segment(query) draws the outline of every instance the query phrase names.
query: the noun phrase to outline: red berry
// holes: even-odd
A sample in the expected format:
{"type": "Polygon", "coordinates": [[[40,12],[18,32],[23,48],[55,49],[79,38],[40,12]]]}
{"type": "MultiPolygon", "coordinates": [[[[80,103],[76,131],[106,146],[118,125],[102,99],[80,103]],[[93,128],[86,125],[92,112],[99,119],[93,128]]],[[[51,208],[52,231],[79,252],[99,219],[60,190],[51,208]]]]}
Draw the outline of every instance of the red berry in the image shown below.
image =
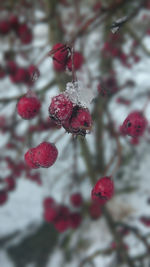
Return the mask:
{"type": "Polygon", "coordinates": [[[140,220],[145,226],[150,227],[150,217],[145,216],[142,216],[141,215],[140,220]]]}
{"type": "Polygon", "coordinates": [[[10,73],[12,75],[16,73],[18,69],[18,67],[16,63],[17,62],[12,61],[8,61],[6,67],[6,69],[9,75],[10,73]]]}
{"type": "Polygon", "coordinates": [[[90,206],[89,208],[89,212],[92,219],[98,219],[101,215],[102,211],[101,210],[100,204],[98,202],[94,201],[93,201],[90,206]]]}
{"type": "Polygon", "coordinates": [[[30,65],[27,70],[29,74],[29,82],[33,83],[39,78],[40,74],[39,69],[34,65],[30,65]]]}
{"type": "Polygon", "coordinates": [[[56,208],[53,204],[53,206],[49,207],[48,206],[44,212],[44,217],[45,221],[49,222],[53,222],[57,216],[57,212],[58,213],[56,208]]]}
{"type": "Polygon", "coordinates": [[[66,45],[64,45],[61,43],[57,43],[57,44],[53,46],[52,50],[54,50],[54,53],[53,60],[61,64],[66,64],[67,59],[68,55],[68,48],[67,50],[66,45]]]}
{"type": "Polygon", "coordinates": [[[78,207],[80,207],[82,205],[83,201],[82,197],[80,193],[75,193],[71,195],[70,200],[73,206],[78,207]]]}
{"type": "Polygon", "coordinates": [[[17,111],[20,116],[24,119],[31,119],[35,117],[38,113],[41,106],[40,101],[35,97],[29,97],[26,96],[22,97],[19,101],[17,105],[17,111]]]}
{"type": "Polygon", "coordinates": [[[17,30],[17,29],[19,25],[18,17],[15,15],[11,15],[9,19],[10,26],[13,30],[17,30]]]}
{"type": "Polygon", "coordinates": [[[10,78],[13,83],[28,83],[29,79],[29,75],[28,71],[24,68],[19,67],[14,74],[10,75],[10,78]]]}
{"type": "Polygon", "coordinates": [[[69,215],[70,224],[70,227],[74,229],[78,228],[81,223],[82,219],[81,214],[76,212],[72,213],[69,215]]]}
{"type": "Polygon", "coordinates": [[[46,209],[52,206],[52,204],[53,206],[55,202],[53,198],[51,197],[46,197],[43,201],[43,205],[45,210],[46,209]]]}
{"type": "Polygon", "coordinates": [[[4,179],[5,183],[6,181],[7,186],[7,190],[9,191],[13,191],[15,189],[16,183],[14,177],[10,176],[4,179]]]}
{"type": "Polygon", "coordinates": [[[53,60],[53,64],[54,70],[58,72],[65,71],[66,67],[67,66],[63,63],[60,63],[55,60],[53,60]]]}
{"type": "Polygon", "coordinates": [[[142,112],[136,111],[132,112],[127,116],[127,117],[123,123],[122,128],[124,132],[125,133],[130,136],[135,137],[137,137],[142,136],[145,130],[147,125],[147,121],[145,117],[143,116],[142,112]]]}
{"type": "Polygon", "coordinates": [[[72,115],[71,120],[69,122],[68,127],[70,128],[67,128],[67,124],[62,126],[69,132],[76,134],[86,135],[86,130],[90,130],[90,129],[92,125],[92,119],[90,114],[88,110],[88,109],[83,108],[79,107],[75,107],[73,112],[72,115]]]}
{"type": "Polygon", "coordinates": [[[0,191],[0,205],[2,205],[7,201],[8,197],[8,196],[7,192],[3,191],[0,191]]]}
{"type": "Polygon", "coordinates": [[[108,176],[104,177],[103,177],[98,180],[93,189],[91,193],[92,200],[97,201],[101,204],[105,204],[107,201],[111,199],[114,193],[114,184],[112,180],[111,181],[111,177],[106,177],[108,176]]]}
{"type": "Polygon", "coordinates": [[[62,205],[62,207],[61,205],[58,209],[58,213],[56,218],[54,222],[54,225],[56,229],[60,232],[64,232],[65,231],[69,228],[70,224],[69,212],[68,208],[62,205]]]}
{"type": "Polygon", "coordinates": [[[55,163],[56,160],[58,155],[58,151],[54,144],[49,143],[47,142],[43,142],[35,148],[32,148],[27,151],[25,155],[25,159],[28,166],[32,168],[38,168],[40,167],[47,168],[51,166],[55,163]]]}
{"type": "Polygon", "coordinates": [[[0,34],[5,34],[9,33],[10,29],[10,24],[7,20],[4,20],[0,21],[0,34]]]}
{"type": "Polygon", "coordinates": [[[64,120],[68,120],[71,116],[73,108],[73,104],[68,98],[65,94],[62,93],[57,96],[53,97],[51,103],[49,107],[49,113],[51,118],[55,120],[59,123],[62,123],[66,121],[64,120]]]}
{"type": "MultiPolygon", "coordinates": [[[[74,68],[75,70],[79,70],[83,64],[84,60],[84,59],[81,53],[79,52],[74,52],[74,59],[73,57],[74,68]]],[[[72,71],[72,60],[71,55],[68,59],[67,64],[68,69],[71,71],[72,71]]]]}
{"type": "Polygon", "coordinates": [[[17,30],[17,33],[22,43],[26,45],[31,43],[32,41],[32,37],[33,39],[31,29],[29,28],[27,24],[23,23],[25,24],[20,24],[17,30]]]}

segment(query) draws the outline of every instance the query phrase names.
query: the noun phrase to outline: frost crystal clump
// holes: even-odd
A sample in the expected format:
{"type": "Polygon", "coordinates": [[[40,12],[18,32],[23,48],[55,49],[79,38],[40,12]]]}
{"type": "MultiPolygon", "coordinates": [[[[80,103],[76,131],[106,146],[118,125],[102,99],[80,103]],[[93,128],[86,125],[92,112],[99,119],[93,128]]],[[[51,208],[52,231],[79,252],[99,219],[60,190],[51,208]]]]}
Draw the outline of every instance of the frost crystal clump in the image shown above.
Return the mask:
{"type": "Polygon", "coordinates": [[[84,87],[84,86],[81,82],[77,81],[75,82],[70,82],[66,84],[66,89],[65,93],[73,104],[87,108],[90,104],[94,97],[92,90],[89,89],[84,87]]]}

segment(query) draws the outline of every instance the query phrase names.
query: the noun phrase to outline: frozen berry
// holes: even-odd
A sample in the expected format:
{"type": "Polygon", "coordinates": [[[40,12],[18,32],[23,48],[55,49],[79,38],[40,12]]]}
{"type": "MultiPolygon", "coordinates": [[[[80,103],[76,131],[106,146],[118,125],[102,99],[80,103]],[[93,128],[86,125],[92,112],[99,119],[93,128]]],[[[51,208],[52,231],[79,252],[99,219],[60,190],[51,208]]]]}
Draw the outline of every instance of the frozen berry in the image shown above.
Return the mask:
{"type": "Polygon", "coordinates": [[[13,83],[27,83],[29,79],[29,74],[27,70],[24,68],[20,67],[18,68],[17,68],[16,72],[10,75],[10,78],[13,83]]]}
{"type": "Polygon", "coordinates": [[[12,75],[16,73],[18,69],[18,67],[16,63],[17,62],[12,61],[8,61],[6,65],[6,70],[8,74],[12,75]]]}
{"type": "Polygon", "coordinates": [[[46,197],[43,202],[43,205],[45,209],[46,209],[52,206],[52,204],[53,206],[55,202],[53,198],[51,197],[46,197]]]}
{"type": "Polygon", "coordinates": [[[17,30],[17,33],[21,41],[24,45],[26,45],[31,43],[33,38],[32,35],[31,29],[29,28],[27,24],[23,23],[24,24],[20,24],[17,30]]]}
{"type": "MultiPolygon", "coordinates": [[[[84,59],[81,53],[79,52],[74,52],[73,62],[74,66],[75,71],[76,70],[79,70],[83,64],[84,60],[84,59]]],[[[72,58],[71,55],[68,59],[67,64],[68,69],[71,71],[72,71],[72,58]]]]}
{"type": "Polygon", "coordinates": [[[87,130],[90,130],[92,125],[92,119],[90,114],[88,110],[89,109],[81,108],[82,107],[76,108],[75,106],[75,108],[70,121],[69,124],[69,129],[65,129],[72,133],[77,134],[85,135],[87,130]]]}
{"type": "Polygon", "coordinates": [[[35,97],[31,97],[26,96],[22,97],[19,101],[17,105],[17,111],[20,116],[24,119],[31,119],[35,117],[38,113],[41,106],[40,101],[35,97]]]}
{"type": "Polygon", "coordinates": [[[106,177],[108,176],[104,177],[103,177],[98,180],[93,189],[91,193],[92,200],[99,202],[100,204],[104,204],[109,200],[111,199],[114,193],[114,184],[112,180],[111,181],[111,177],[106,177]]]}
{"type": "Polygon", "coordinates": [[[131,112],[127,117],[123,123],[122,128],[124,132],[124,134],[125,132],[127,136],[128,135],[132,137],[137,137],[142,136],[145,130],[147,125],[147,121],[143,114],[141,113],[143,112],[135,111],[133,112],[131,112]]]}
{"type": "Polygon", "coordinates": [[[73,108],[73,104],[66,95],[62,93],[57,96],[53,97],[51,103],[49,107],[49,113],[51,118],[55,120],[59,123],[63,123],[64,121],[69,119],[71,116],[73,108]]]}
{"type": "Polygon", "coordinates": [[[59,205],[58,212],[57,216],[54,222],[54,225],[57,231],[58,230],[59,232],[63,232],[65,231],[69,228],[70,224],[70,216],[68,208],[65,206],[61,205],[60,207],[59,205]]]}
{"type": "Polygon", "coordinates": [[[35,148],[32,148],[27,151],[25,155],[25,159],[28,166],[32,168],[38,168],[40,167],[47,168],[53,165],[54,164],[56,160],[58,155],[58,151],[54,144],[52,144],[48,142],[43,142],[35,148]]]}
{"type": "Polygon", "coordinates": [[[73,206],[78,207],[80,207],[82,205],[83,201],[82,197],[80,193],[75,193],[71,195],[70,200],[73,206]]]}
{"type": "Polygon", "coordinates": [[[44,217],[45,221],[49,222],[53,222],[57,216],[57,210],[55,205],[51,205],[51,206],[46,208],[44,212],[44,217]]]}

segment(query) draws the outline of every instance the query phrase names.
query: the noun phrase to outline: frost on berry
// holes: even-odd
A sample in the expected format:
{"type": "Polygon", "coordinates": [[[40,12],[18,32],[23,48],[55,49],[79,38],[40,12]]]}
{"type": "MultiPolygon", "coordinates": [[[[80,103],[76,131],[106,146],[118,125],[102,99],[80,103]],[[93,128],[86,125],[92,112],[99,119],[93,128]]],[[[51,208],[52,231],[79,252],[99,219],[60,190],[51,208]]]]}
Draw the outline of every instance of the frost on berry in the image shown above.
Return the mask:
{"type": "Polygon", "coordinates": [[[101,204],[105,204],[107,201],[111,199],[114,193],[114,184],[112,180],[111,181],[111,177],[106,177],[108,176],[104,177],[103,177],[99,179],[92,190],[91,195],[93,201],[96,201],[101,204]]]}
{"type": "Polygon", "coordinates": [[[138,111],[134,111],[129,114],[123,123],[121,127],[122,131],[127,135],[131,136],[132,137],[138,137],[143,135],[147,125],[147,121],[142,112],[138,111]]]}
{"type": "Polygon", "coordinates": [[[44,142],[40,144],[37,147],[29,149],[25,154],[25,160],[28,166],[31,168],[35,169],[40,167],[47,168],[48,168],[54,164],[56,160],[58,155],[58,151],[55,145],[48,142],[44,142]]]}
{"type": "Polygon", "coordinates": [[[60,124],[64,122],[70,118],[72,113],[73,108],[73,104],[66,95],[62,93],[57,96],[53,97],[51,103],[49,107],[49,111],[50,117],[60,124]]]}
{"type": "Polygon", "coordinates": [[[41,106],[40,101],[36,98],[38,97],[30,96],[25,96],[23,97],[19,100],[19,101],[17,105],[17,111],[20,116],[24,119],[31,119],[35,117],[38,113],[41,106]]]}

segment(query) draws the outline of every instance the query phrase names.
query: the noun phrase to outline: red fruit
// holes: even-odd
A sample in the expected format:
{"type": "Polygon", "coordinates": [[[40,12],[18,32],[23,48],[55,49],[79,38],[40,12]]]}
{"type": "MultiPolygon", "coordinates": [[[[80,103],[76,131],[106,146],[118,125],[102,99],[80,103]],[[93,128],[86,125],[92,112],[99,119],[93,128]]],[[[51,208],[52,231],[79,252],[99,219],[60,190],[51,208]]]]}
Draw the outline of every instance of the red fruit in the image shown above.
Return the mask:
{"type": "MultiPolygon", "coordinates": [[[[75,70],[79,70],[83,64],[84,60],[84,59],[81,53],[79,52],[74,52],[74,56],[73,60],[74,68],[75,70]]],[[[71,55],[68,59],[67,64],[68,69],[71,71],[72,71],[72,60],[71,55]]]]}
{"type": "Polygon", "coordinates": [[[17,30],[17,33],[22,43],[26,45],[31,43],[33,38],[32,35],[31,29],[29,28],[27,24],[23,23],[25,24],[20,24],[17,30]]]}
{"type": "Polygon", "coordinates": [[[74,229],[77,229],[81,223],[82,219],[81,214],[76,212],[72,213],[69,215],[70,224],[70,227],[74,229]]]}
{"type": "Polygon", "coordinates": [[[0,34],[5,34],[9,33],[10,29],[10,24],[7,20],[4,20],[0,21],[0,34]]]}
{"type": "Polygon", "coordinates": [[[24,68],[19,67],[14,74],[10,75],[10,78],[13,83],[28,83],[29,79],[29,75],[28,71],[24,68]]]}
{"type": "Polygon", "coordinates": [[[65,231],[69,228],[70,224],[69,212],[68,208],[62,205],[62,206],[59,207],[57,216],[54,222],[54,225],[56,229],[60,232],[64,232],[65,231]]]}
{"type": "Polygon", "coordinates": [[[62,123],[69,119],[71,116],[73,108],[73,104],[68,98],[65,94],[62,93],[57,96],[53,97],[51,103],[49,107],[49,113],[51,118],[55,120],[59,123],[62,123]]]}
{"type": "Polygon", "coordinates": [[[57,216],[57,212],[58,213],[56,208],[53,204],[53,206],[49,207],[48,206],[44,212],[44,217],[45,221],[49,222],[53,222],[57,216]]]}
{"type": "Polygon", "coordinates": [[[114,184],[112,180],[111,181],[111,177],[106,177],[108,176],[104,177],[103,177],[98,180],[93,189],[91,193],[92,200],[96,201],[101,204],[105,204],[107,201],[111,199],[114,193],[114,184]]]}
{"type": "Polygon", "coordinates": [[[140,220],[145,226],[150,227],[150,217],[145,216],[142,216],[141,215],[140,220]]]}
{"type": "Polygon", "coordinates": [[[53,64],[54,70],[58,72],[65,71],[66,68],[66,64],[57,62],[56,60],[53,60],[53,64]]]}
{"type": "Polygon", "coordinates": [[[124,132],[127,135],[134,137],[138,137],[143,135],[147,125],[147,121],[145,117],[143,116],[142,112],[136,111],[132,112],[127,116],[127,117],[123,123],[122,128],[124,132]]]}
{"type": "Polygon", "coordinates": [[[31,97],[26,96],[22,97],[19,101],[17,105],[17,111],[20,116],[24,119],[31,119],[35,117],[38,113],[41,106],[40,101],[35,97],[31,97]]]}
{"type": "Polygon", "coordinates": [[[2,205],[7,201],[8,197],[7,193],[4,191],[0,191],[0,205],[2,205]]]}
{"type": "Polygon", "coordinates": [[[19,25],[18,17],[15,15],[11,15],[9,19],[10,26],[13,30],[17,30],[17,29],[19,25]]]}
{"type": "Polygon", "coordinates": [[[53,198],[51,197],[46,197],[43,201],[43,205],[45,210],[46,209],[52,206],[52,204],[53,206],[55,202],[53,198]]]}
{"type": "Polygon", "coordinates": [[[32,148],[27,151],[25,155],[25,160],[28,166],[32,168],[38,168],[40,167],[47,168],[53,165],[54,164],[56,160],[58,155],[58,151],[54,144],[52,144],[47,142],[43,142],[35,148],[32,148]]]}
{"type": "Polygon", "coordinates": [[[16,183],[14,177],[10,176],[4,179],[5,183],[6,181],[7,186],[7,190],[9,191],[13,191],[15,189],[16,183]]]}
{"type": "Polygon", "coordinates": [[[101,207],[99,203],[94,201],[95,202],[92,202],[89,208],[89,212],[92,219],[98,219],[101,215],[102,214],[101,207]]]}
{"type": "Polygon", "coordinates": [[[6,71],[7,69],[8,74],[14,75],[17,71],[18,70],[18,66],[17,66],[16,62],[12,61],[8,61],[6,67],[6,71]]]}
{"type": "Polygon", "coordinates": [[[39,78],[40,74],[40,73],[38,69],[35,65],[30,65],[28,69],[27,70],[29,74],[29,82],[32,82],[33,83],[39,78]]]}
{"type": "Polygon", "coordinates": [[[53,60],[56,61],[61,64],[66,64],[67,59],[68,55],[68,48],[67,50],[66,45],[64,45],[61,43],[56,43],[58,44],[54,45],[52,49],[54,52],[53,60]]]}
{"type": "Polygon", "coordinates": [[[80,207],[82,205],[83,201],[82,197],[80,193],[75,193],[71,195],[70,200],[73,206],[78,207],[80,207]]]}
{"type": "Polygon", "coordinates": [[[90,129],[92,125],[92,119],[90,114],[88,110],[89,109],[81,108],[80,107],[76,109],[76,111],[73,115],[71,119],[69,127],[72,133],[84,135],[86,134],[86,130],[90,130],[90,129]]]}

